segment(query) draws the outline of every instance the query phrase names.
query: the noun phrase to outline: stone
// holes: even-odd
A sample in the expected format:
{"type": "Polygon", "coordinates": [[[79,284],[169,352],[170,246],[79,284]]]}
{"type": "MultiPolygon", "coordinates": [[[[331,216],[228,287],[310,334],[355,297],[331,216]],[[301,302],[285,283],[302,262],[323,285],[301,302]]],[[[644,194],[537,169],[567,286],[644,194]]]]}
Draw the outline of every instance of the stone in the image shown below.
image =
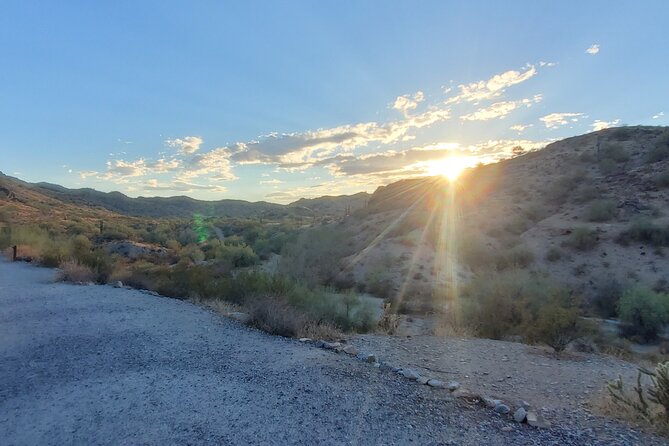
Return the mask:
{"type": "Polygon", "coordinates": [[[460,383],[456,381],[452,381],[448,383],[447,387],[449,391],[453,392],[457,390],[460,386],[460,383]]]}
{"type": "Polygon", "coordinates": [[[513,427],[511,426],[505,426],[500,429],[504,432],[509,432],[513,431],[513,427]]]}
{"type": "Polygon", "coordinates": [[[332,350],[334,350],[340,347],[341,347],[342,344],[339,342],[325,342],[322,344],[322,348],[332,350]]]}
{"type": "Polygon", "coordinates": [[[489,397],[484,397],[483,400],[484,404],[489,408],[495,408],[497,405],[502,404],[502,401],[497,399],[487,398],[489,397]]]}
{"type": "Polygon", "coordinates": [[[342,351],[347,354],[349,355],[356,356],[358,353],[358,351],[356,347],[352,345],[348,345],[344,347],[343,347],[342,351]]]}
{"type": "Polygon", "coordinates": [[[123,288],[123,283],[121,281],[117,281],[116,283],[115,281],[114,287],[117,288],[123,288]]]}
{"type": "Polygon", "coordinates": [[[510,408],[506,405],[502,403],[496,405],[494,409],[495,412],[501,414],[507,414],[510,412],[510,408]]]}
{"type": "Polygon", "coordinates": [[[312,342],[312,339],[307,337],[304,337],[299,339],[299,342],[308,343],[308,342],[312,342]]]}
{"type": "Polygon", "coordinates": [[[418,379],[415,380],[420,384],[425,385],[431,380],[429,378],[420,376],[418,379]]]}
{"type": "Polygon", "coordinates": [[[533,411],[528,411],[526,417],[527,423],[531,426],[538,428],[549,428],[551,423],[546,420],[539,414],[533,411]]]}
{"type": "Polygon", "coordinates": [[[241,312],[230,312],[229,314],[228,312],[228,317],[239,322],[243,324],[246,324],[250,322],[251,318],[249,314],[241,312]]]}
{"type": "Polygon", "coordinates": [[[521,401],[520,406],[526,410],[527,411],[529,411],[530,407],[531,407],[529,403],[526,401],[521,401]]]}
{"type": "Polygon", "coordinates": [[[428,386],[436,388],[444,388],[445,386],[444,382],[440,380],[434,379],[430,379],[427,383],[428,386]]]}
{"type": "Polygon", "coordinates": [[[406,378],[416,380],[420,377],[420,374],[414,370],[410,369],[401,369],[400,374],[406,378]]]}
{"type": "Polygon", "coordinates": [[[368,354],[366,358],[366,362],[371,363],[377,363],[378,361],[378,359],[376,355],[374,354],[368,354]]]}
{"type": "Polygon", "coordinates": [[[520,423],[524,422],[527,416],[527,412],[525,408],[521,407],[515,411],[513,416],[515,421],[519,423],[520,423]]]}

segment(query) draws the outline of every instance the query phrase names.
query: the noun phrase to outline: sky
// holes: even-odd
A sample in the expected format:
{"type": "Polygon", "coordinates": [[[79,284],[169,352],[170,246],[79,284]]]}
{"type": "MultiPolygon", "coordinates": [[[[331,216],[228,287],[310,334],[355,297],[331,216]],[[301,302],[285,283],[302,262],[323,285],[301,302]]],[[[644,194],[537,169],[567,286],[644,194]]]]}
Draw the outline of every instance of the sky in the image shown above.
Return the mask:
{"type": "Polygon", "coordinates": [[[666,26],[669,1],[565,1],[561,2],[341,1],[117,1],[111,2],[2,0],[0,16],[0,171],[24,180],[123,192],[130,196],[161,196],[184,195],[210,200],[229,198],[286,203],[300,198],[374,191],[378,186],[409,177],[429,175],[445,158],[473,164],[509,157],[514,146],[537,150],[554,140],[616,125],[669,125],[669,33],[666,26]]]}

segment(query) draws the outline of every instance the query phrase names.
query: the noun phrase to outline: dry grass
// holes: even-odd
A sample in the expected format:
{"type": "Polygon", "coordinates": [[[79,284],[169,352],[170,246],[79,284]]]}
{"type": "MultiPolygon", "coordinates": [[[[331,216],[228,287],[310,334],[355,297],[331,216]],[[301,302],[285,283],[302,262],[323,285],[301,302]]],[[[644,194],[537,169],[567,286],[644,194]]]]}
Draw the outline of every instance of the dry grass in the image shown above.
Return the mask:
{"type": "Polygon", "coordinates": [[[90,268],[75,261],[70,260],[65,262],[61,266],[61,271],[58,277],[59,282],[60,281],[75,283],[86,283],[95,281],[97,276],[90,268]]]}

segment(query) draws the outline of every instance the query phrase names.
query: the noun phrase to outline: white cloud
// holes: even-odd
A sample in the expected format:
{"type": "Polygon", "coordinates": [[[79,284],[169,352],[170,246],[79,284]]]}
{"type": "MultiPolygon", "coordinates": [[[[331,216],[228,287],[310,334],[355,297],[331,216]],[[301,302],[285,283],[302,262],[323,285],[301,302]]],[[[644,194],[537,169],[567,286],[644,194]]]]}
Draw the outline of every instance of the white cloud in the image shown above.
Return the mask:
{"type": "Polygon", "coordinates": [[[612,121],[608,121],[596,120],[591,125],[593,131],[597,131],[616,126],[616,125],[620,124],[621,120],[620,119],[616,119],[612,121]]]}
{"type": "Polygon", "coordinates": [[[184,154],[191,154],[199,150],[200,146],[203,142],[203,138],[196,136],[187,136],[183,138],[167,139],[164,143],[170,147],[175,148],[181,153],[184,154]]]}
{"type": "Polygon", "coordinates": [[[270,180],[261,180],[259,183],[259,184],[264,185],[276,185],[284,183],[284,182],[278,179],[272,179],[270,180]]]}
{"type": "Polygon", "coordinates": [[[462,84],[458,86],[459,92],[456,96],[447,99],[446,104],[455,104],[465,102],[472,102],[477,103],[483,100],[489,100],[500,96],[507,88],[525,81],[538,74],[535,65],[528,65],[521,71],[510,70],[496,75],[489,79],[467,84],[462,84]]]}
{"type": "Polygon", "coordinates": [[[217,192],[225,192],[226,188],[219,185],[197,184],[178,180],[165,183],[161,183],[156,179],[148,179],[144,184],[140,185],[140,189],[147,191],[164,191],[187,192],[191,192],[195,190],[205,190],[217,192]]]}
{"type": "Polygon", "coordinates": [[[533,124],[529,124],[525,125],[521,124],[518,124],[511,126],[510,129],[519,132],[517,133],[521,133],[530,127],[533,127],[533,124]]]}
{"type": "Polygon", "coordinates": [[[550,129],[554,129],[567,124],[570,122],[577,122],[581,118],[585,116],[583,113],[552,113],[539,119],[544,123],[546,127],[550,129]]]}
{"type": "Polygon", "coordinates": [[[405,95],[397,97],[392,107],[394,109],[400,111],[406,115],[407,115],[409,111],[416,109],[420,103],[424,101],[425,97],[423,91],[419,91],[412,95],[405,95]]]}
{"type": "Polygon", "coordinates": [[[660,112],[652,116],[652,119],[658,119],[664,116],[664,112],[660,112]]]}
{"type": "Polygon", "coordinates": [[[536,95],[531,99],[525,99],[514,101],[508,101],[498,102],[469,114],[461,116],[461,120],[483,121],[498,118],[503,119],[511,112],[516,109],[523,106],[530,107],[535,103],[540,102],[543,97],[540,95],[536,95]]]}
{"type": "Polygon", "coordinates": [[[598,54],[600,50],[600,45],[598,44],[594,44],[587,48],[585,52],[588,54],[593,55],[594,55],[598,54]]]}

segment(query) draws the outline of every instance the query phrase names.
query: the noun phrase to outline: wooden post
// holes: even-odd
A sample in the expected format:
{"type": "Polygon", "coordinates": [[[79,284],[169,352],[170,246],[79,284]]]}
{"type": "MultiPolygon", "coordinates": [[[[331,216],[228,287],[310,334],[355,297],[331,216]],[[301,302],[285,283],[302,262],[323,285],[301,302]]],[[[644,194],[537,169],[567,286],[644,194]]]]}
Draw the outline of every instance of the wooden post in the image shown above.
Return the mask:
{"type": "Polygon", "coordinates": [[[17,257],[17,246],[15,245],[12,247],[13,251],[13,256],[12,258],[14,262],[16,261],[17,257]]]}

